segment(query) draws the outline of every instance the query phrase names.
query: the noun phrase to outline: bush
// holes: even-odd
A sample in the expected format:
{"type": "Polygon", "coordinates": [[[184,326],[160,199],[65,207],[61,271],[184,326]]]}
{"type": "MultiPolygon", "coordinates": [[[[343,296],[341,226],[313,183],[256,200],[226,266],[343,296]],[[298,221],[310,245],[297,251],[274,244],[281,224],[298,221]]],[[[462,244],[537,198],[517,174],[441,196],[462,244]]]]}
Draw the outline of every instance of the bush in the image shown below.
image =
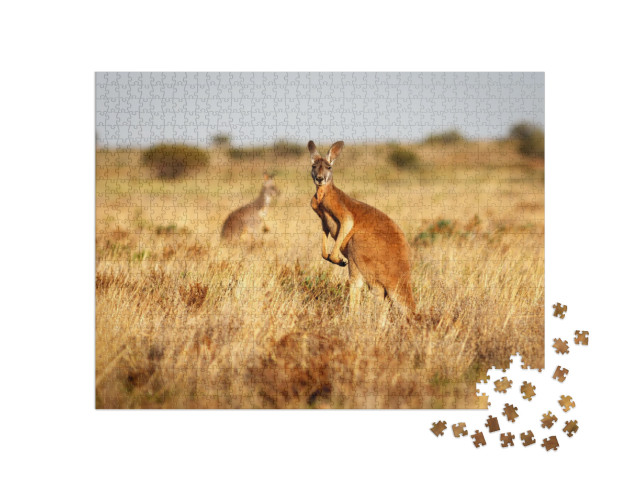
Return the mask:
{"type": "Polygon", "coordinates": [[[301,156],[306,152],[306,148],[304,146],[284,140],[277,140],[273,146],[273,151],[275,155],[279,157],[296,156],[301,156]]]}
{"type": "Polygon", "coordinates": [[[211,138],[211,142],[215,147],[228,146],[230,143],[230,136],[227,134],[220,133],[213,135],[211,138]]]}
{"type": "Polygon", "coordinates": [[[243,160],[249,158],[253,160],[257,157],[261,157],[265,155],[265,151],[263,147],[253,147],[241,148],[229,148],[228,153],[230,159],[235,160],[243,160]]]}
{"type": "Polygon", "coordinates": [[[416,169],[419,165],[418,158],[416,154],[412,151],[408,149],[396,146],[392,149],[388,155],[388,161],[395,166],[400,169],[416,169]]]}
{"type": "Polygon", "coordinates": [[[423,229],[413,238],[413,244],[419,246],[427,246],[433,244],[439,239],[447,239],[452,238],[465,239],[469,239],[476,235],[481,234],[483,227],[483,223],[477,213],[464,225],[457,223],[459,221],[439,218],[423,227],[423,229]]]}
{"type": "Polygon", "coordinates": [[[457,222],[446,219],[439,219],[427,226],[427,228],[418,233],[414,238],[414,244],[419,245],[424,245],[433,244],[437,239],[442,237],[447,238],[451,237],[458,232],[458,226],[457,222]]]}
{"type": "Polygon", "coordinates": [[[513,126],[510,131],[509,138],[518,142],[518,148],[520,153],[526,156],[535,157],[540,157],[544,158],[544,131],[537,126],[524,122],[522,122],[513,126]]]}
{"type": "Polygon", "coordinates": [[[425,139],[424,143],[431,144],[441,144],[446,145],[459,143],[465,141],[464,136],[457,130],[453,129],[453,130],[446,131],[438,134],[432,134],[425,139]]]}
{"type": "Polygon", "coordinates": [[[302,155],[306,152],[306,147],[298,144],[289,142],[285,140],[277,140],[271,148],[262,146],[241,148],[242,147],[231,148],[228,150],[229,158],[233,160],[255,159],[257,157],[262,157],[269,151],[273,152],[276,157],[287,157],[294,156],[298,157],[302,155]]]}
{"type": "Polygon", "coordinates": [[[208,165],[209,161],[209,157],[206,151],[197,147],[178,144],[160,144],[143,151],[142,156],[142,164],[152,169],[159,178],[164,179],[175,179],[186,174],[187,170],[196,170],[208,165]]]}

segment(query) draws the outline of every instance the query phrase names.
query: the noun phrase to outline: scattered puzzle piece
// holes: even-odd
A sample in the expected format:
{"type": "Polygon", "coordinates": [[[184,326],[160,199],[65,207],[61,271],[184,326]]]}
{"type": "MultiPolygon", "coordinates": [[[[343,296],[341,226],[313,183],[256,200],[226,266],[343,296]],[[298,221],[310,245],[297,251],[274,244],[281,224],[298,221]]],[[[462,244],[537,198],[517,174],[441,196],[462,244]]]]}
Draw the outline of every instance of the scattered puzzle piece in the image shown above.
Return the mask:
{"type": "Polygon", "coordinates": [[[439,421],[436,423],[432,423],[433,427],[432,426],[431,430],[436,436],[441,436],[443,435],[445,430],[446,430],[447,424],[445,421],[439,421]]]}
{"type": "Polygon", "coordinates": [[[522,441],[523,446],[525,446],[525,447],[530,445],[535,444],[536,441],[533,434],[531,430],[530,430],[525,433],[520,433],[520,438],[522,441]]]}
{"type": "Polygon", "coordinates": [[[542,446],[548,451],[552,450],[556,451],[559,446],[559,444],[556,437],[554,436],[550,436],[550,437],[543,440],[542,446]]]}
{"type": "Polygon", "coordinates": [[[567,306],[559,303],[557,303],[553,305],[554,311],[554,316],[559,318],[564,319],[565,315],[567,311],[567,306]]]}
{"type": "Polygon", "coordinates": [[[568,437],[572,437],[574,433],[575,433],[579,430],[578,424],[576,420],[572,420],[570,421],[566,421],[563,430],[567,435],[568,437]]]}
{"type": "Polygon", "coordinates": [[[457,438],[463,436],[467,436],[469,432],[465,429],[467,424],[463,423],[458,423],[460,424],[456,424],[452,425],[452,429],[455,437],[457,438]]]}
{"type": "Polygon", "coordinates": [[[588,339],[589,331],[580,331],[576,330],[575,332],[575,336],[574,340],[575,344],[589,345],[588,344],[588,339]]]}
{"type": "Polygon", "coordinates": [[[521,392],[523,395],[523,399],[525,399],[531,401],[532,397],[536,396],[535,391],[536,387],[531,384],[531,383],[524,381],[521,387],[521,392]]]}
{"type": "Polygon", "coordinates": [[[498,419],[492,416],[489,416],[485,425],[488,429],[490,433],[501,430],[500,429],[498,419]]]}
{"type": "Polygon", "coordinates": [[[555,415],[553,415],[551,411],[547,411],[549,412],[547,414],[543,414],[543,416],[541,420],[542,424],[541,424],[543,428],[545,428],[550,429],[558,419],[555,415]]]}
{"type": "Polygon", "coordinates": [[[507,433],[503,433],[500,435],[501,445],[504,448],[510,446],[514,446],[513,440],[515,437],[512,433],[508,432],[507,433]]]}
{"type": "Polygon", "coordinates": [[[571,408],[575,408],[576,404],[574,403],[576,402],[572,400],[571,396],[566,396],[562,395],[559,401],[559,403],[563,408],[563,412],[568,412],[571,408]]]}
{"type": "Polygon", "coordinates": [[[512,385],[512,381],[507,379],[506,377],[502,377],[502,378],[494,383],[496,387],[493,389],[497,392],[505,393],[512,385]]]}
{"type": "Polygon", "coordinates": [[[519,409],[510,404],[505,404],[504,410],[503,411],[503,415],[505,415],[510,422],[515,422],[515,419],[520,416],[515,412],[519,409]]]}
{"type": "Polygon", "coordinates": [[[569,352],[568,342],[561,339],[554,339],[554,343],[553,346],[557,353],[561,354],[565,354],[569,352]]]}
{"type": "Polygon", "coordinates": [[[482,433],[478,430],[476,430],[474,434],[470,436],[473,438],[473,443],[476,448],[480,447],[481,444],[482,446],[486,445],[486,442],[483,433],[482,433]]]}
{"type": "Polygon", "coordinates": [[[555,379],[559,381],[560,382],[564,382],[568,373],[569,373],[569,370],[561,367],[562,366],[557,366],[555,371],[553,375],[553,379],[555,379]]]}

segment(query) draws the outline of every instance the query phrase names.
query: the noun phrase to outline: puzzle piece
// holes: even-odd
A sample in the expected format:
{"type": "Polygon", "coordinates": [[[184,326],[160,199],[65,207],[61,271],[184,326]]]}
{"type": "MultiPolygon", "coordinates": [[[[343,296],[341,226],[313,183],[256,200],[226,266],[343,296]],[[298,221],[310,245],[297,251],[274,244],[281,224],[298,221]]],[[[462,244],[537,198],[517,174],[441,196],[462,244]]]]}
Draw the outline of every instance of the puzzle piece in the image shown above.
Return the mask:
{"type": "Polygon", "coordinates": [[[523,395],[523,399],[525,399],[529,401],[531,401],[534,396],[536,395],[535,390],[537,388],[530,383],[526,381],[522,384],[521,388],[521,392],[523,395]]]}
{"type": "Polygon", "coordinates": [[[521,433],[520,436],[522,443],[525,447],[530,445],[535,444],[536,440],[535,441],[534,435],[531,430],[530,430],[525,433],[521,433]]]}
{"type": "Polygon", "coordinates": [[[520,416],[517,413],[518,408],[510,404],[505,404],[504,410],[503,411],[503,415],[505,415],[510,422],[515,422],[515,419],[520,416]]]}
{"type": "Polygon", "coordinates": [[[556,436],[550,436],[550,437],[543,440],[542,445],[547,451],[554,450],[555,452],[559,446],[558,440],[557,440],[556,436]]]}
{"type": "Polygon", "coordinates": [[[470,436],[473,438],[473,443],[476,448],[486,445],[486,442],[483,433],[482,433],[478,430],[476,430],[474,434],[470,436]]]}
{"type": "Polygon", "coordinates": [[[554,311],[553,315],[562,319],[564,319],[565,315],[567,311],[567,306],[559,303],[553,305],[554,311]]]}
{"type": "Polygon", "coordinates": [[[553,425],[558,419],[555,415],[553,415],[551,411],[548,411],[548,413],[544,414],[541,420],[542,424],[541,424],[543,428],[545,428],[550,429],[553,425]]]}
{"type": "Polygon", "coordinates": [[[556,338],[554,341],[553,348],[557,351],[555,352],[563,355],[569,352],[568,342],[561,339],[556,338]]]}
{"type": "Polygon", "coordinates": [[[553,375],[553,379],[557,380],[560,382],[564,382],[569,372],[569,370],[561,367],[562,366],[557,366],[555,371],[553,375]]]}
{"type": "Polygon", "coordinates": [[[589,331],[580,331],[576,330],[575,332],[575,336],[574,340],[575,344],[577,344],[588,345],[589,337],[588,339],[589,331]]]}
{"type": "Polygon", "coordinates": [[[432,426],[431,430],[436,436],[441,436],[443,435],[445,430],[446,430],[447,424],[445,421],[439,421],[436,423],[432,423],[433,427],[432,426]]]}
{"type": "Polygon", "coordinates": [[[501,443],[502,441],[501,446],[504,448],[510,446],[514,446],[513,440],[515,437],[512,433],[508,432],[506,433],[501,433],[500,437],[501,443]]]}
{"type": "Polygon", "coordinates": [[[457,438],[463,436],[467,436],[469,432],[465,429],[467,424],[463,423],[458,423],[460,424],[456,424],[452,425],[452,429],[455,437],[457,438]]]}
{"type": "Polygon", "coordinates": [[[496,386],[494,390],[497,392],[504,393],[512,386],[512,381],[507,379],[506,377],[503,377],[499,380],[495,381],[495,386],[496,386]]]}
{"type": "Polygon", "coordinates": [[[492,416],[489,416],[485,425],[488,429],[490,433],[501,430],[500,429],[498,419],[492,416]]]}
{"type": "Polygon", "coordinates": [[[559,403],[563,408],[563,412],[568,412],[571,408],[575,408],[576,404],[575,403],[570,396],[561,395],[559,402],[559,403]]]}
{"type": "Polygon", "coordinates": [[[574,433],[575,433],[579,430],[578,424],[576,420],[572,420],[570,421],[566,421],[563,430],[567,435],[568,437],[572,437],[574,433]]]}

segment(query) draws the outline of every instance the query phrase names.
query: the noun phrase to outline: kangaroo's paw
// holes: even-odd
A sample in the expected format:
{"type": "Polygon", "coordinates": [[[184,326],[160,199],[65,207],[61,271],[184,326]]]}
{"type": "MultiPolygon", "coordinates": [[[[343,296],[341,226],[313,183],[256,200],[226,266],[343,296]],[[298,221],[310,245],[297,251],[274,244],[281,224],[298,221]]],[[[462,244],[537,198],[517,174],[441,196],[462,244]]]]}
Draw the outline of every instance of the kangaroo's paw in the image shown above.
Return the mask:
{"type": "Polygon", "coordinates": [[[348,260],[345,258],[339,255],[333,255],[333,254],[329,257],[329,261],[337,265],[341,266],[345,266],[348,264],[348,260]]]}

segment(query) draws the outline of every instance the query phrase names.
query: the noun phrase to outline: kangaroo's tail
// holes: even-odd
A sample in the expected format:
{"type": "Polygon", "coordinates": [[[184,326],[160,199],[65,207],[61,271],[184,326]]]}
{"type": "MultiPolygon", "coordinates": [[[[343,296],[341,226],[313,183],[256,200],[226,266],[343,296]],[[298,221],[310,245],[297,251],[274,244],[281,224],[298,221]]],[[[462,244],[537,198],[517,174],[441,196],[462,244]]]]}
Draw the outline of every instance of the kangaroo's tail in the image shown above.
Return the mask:
{"type": "Polygon", "coordinates": [[[414,317],[416,306],[413,296],[411,283],[409,278],[403,278],[398,283],[395,290],[393,292],[389,293],[392,300],[402,306],[406,310],[409,317],[414,317]]]}

